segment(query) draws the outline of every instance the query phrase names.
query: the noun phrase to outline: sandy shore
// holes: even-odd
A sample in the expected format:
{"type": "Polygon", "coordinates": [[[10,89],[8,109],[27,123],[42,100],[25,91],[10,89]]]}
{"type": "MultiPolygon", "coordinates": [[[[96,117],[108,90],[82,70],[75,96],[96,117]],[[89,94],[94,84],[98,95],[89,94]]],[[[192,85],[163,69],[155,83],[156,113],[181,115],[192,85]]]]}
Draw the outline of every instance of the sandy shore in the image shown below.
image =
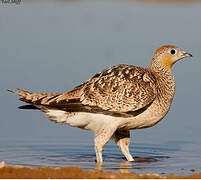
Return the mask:
{"type": "Polygon", "coordinates": [[[125,173],[117,173],[117,174],[110,172],[103,172],[98,170],[88,171],[82,169],[77,167],[68,167],[58,168],[46,167],[38,168],[19,166],[5,166],[1,168],[0,169],[0,178],[7,178],[11,179],[13,178],[18,179],[22,179],[35,178],[33,179],[42,178],[40,179],[52,178],[56,179],[63,178],[61,179],[68,178],[72,178],[76,179],[77,178],[81,179],[85,178],[90,179],[94,178],[97,179],[110,179],[117,178],[121,179],[138,178],[158,178],[171,178],[182,179],[186,178],[199,179],[201,178],[201,173],[196,174],[189,176],[176,176],[173,174],[171,174],[167,176],[161,176],[157,174],[153,173],[147,174],[125,173]]]}

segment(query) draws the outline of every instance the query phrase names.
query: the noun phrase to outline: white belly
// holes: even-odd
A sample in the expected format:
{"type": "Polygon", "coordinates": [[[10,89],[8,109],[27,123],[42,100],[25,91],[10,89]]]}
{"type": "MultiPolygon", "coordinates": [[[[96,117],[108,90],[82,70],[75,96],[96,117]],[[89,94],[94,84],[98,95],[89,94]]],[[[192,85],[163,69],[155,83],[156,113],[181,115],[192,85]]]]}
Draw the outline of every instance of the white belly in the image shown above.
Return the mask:
{"type": "Polygon", "coordinates": [[[83,129],[90,130],[94,132],[97,132],[101,127],[106,126],[114,125],[114,124],[118,125],[119,121],[119,119],[115,117],[107,115],[102,114],[98,114],[83,112],[75,113],[74,115],[70,115],[64,111],[60,110],[53,110],[51,109],[46,112],[47,116],[48,114],[49,119],[54,121],[58,123],[64,123],[74,127],[78,127],[83,129]]]}

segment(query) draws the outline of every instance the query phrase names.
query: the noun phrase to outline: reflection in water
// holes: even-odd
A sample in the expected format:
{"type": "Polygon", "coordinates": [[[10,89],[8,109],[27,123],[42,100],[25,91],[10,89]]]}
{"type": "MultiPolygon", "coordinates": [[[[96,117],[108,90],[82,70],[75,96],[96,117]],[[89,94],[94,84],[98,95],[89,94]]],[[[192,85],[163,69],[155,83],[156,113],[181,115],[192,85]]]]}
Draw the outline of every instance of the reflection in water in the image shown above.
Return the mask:
{"type": "Polygon", "coordinates": [[[119,172],[122,173],[129,173],[129,169],[131,169],[131,164],[132,162],[127,161],[123,161],[120,165],[120,167],[119,172]]]}
{"type": "MultiPolygon", "coordinates": [[[[123,157],[121,161],[118,157],[116,163],[116,168],[115,166],[107,167],[104,168],[104,162],[103,164],[97,163],[95,164],[95,168],[93,169],[98,170],[105,170],[109,169],[114,170],[119,170],[120,173],[127,173],[132,172],[132,169],[140,169],[142,168],[138,166],[138,163],[144,163],[148,164],[146,163],[156,162],[162,160],[164,158],[170,158],[167,156],[152,156],[154,157],[148,156],[150,157],[134,157],[135,161],[129,162],[131,161],[128,161],[123,157]]],[[[90,157],[87,156],[89,160],[90,157]]],[[[115,159],[112,160],[115,162],[115,159]]]]}
{"type": "Polygon", "coordinates": [[[95,168],[95,170],[99,170],[102,171],[103,170],[102,165],[102,163],[96,163],[95,168]]]}

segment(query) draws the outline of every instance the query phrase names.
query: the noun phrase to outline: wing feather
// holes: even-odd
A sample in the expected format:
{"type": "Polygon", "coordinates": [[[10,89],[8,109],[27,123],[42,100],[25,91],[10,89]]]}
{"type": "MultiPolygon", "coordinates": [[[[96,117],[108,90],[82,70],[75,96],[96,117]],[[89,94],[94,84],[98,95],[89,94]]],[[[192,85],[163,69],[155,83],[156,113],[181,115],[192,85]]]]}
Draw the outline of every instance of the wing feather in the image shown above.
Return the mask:
{"type": "Polygon", "coordinates": [[[140,109],[144,107],[153,102],[155,98],[157,93],[156,88],[157,88],[155,76],[151,73],[148,69],[134,66],[126,65],[117,65],[119,66],[114,66],[103,71],[97,74],[92,78],[88,80],[80,95],[80,100],[83,105],[98,106],[104,110],[122,112],[135,111],[140,109]]]}

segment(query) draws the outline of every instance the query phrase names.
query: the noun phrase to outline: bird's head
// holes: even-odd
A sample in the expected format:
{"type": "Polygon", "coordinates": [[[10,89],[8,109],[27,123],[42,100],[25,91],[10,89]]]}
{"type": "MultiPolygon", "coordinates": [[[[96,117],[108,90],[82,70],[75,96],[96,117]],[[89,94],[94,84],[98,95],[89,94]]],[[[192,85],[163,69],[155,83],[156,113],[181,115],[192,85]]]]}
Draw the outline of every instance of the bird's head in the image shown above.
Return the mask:
{"type": "Polygon", "coordinates": [[[166,68],[166,69],[170,70],[174,63],[181,59],[185,58],[186,57],[192,57],[192,55],[191,54],[186,52],[175,46],[170,45],[166,45],[157,49],[154,54],[152,61],[152,66],[154,63],[159,64],[166,68]]]}

